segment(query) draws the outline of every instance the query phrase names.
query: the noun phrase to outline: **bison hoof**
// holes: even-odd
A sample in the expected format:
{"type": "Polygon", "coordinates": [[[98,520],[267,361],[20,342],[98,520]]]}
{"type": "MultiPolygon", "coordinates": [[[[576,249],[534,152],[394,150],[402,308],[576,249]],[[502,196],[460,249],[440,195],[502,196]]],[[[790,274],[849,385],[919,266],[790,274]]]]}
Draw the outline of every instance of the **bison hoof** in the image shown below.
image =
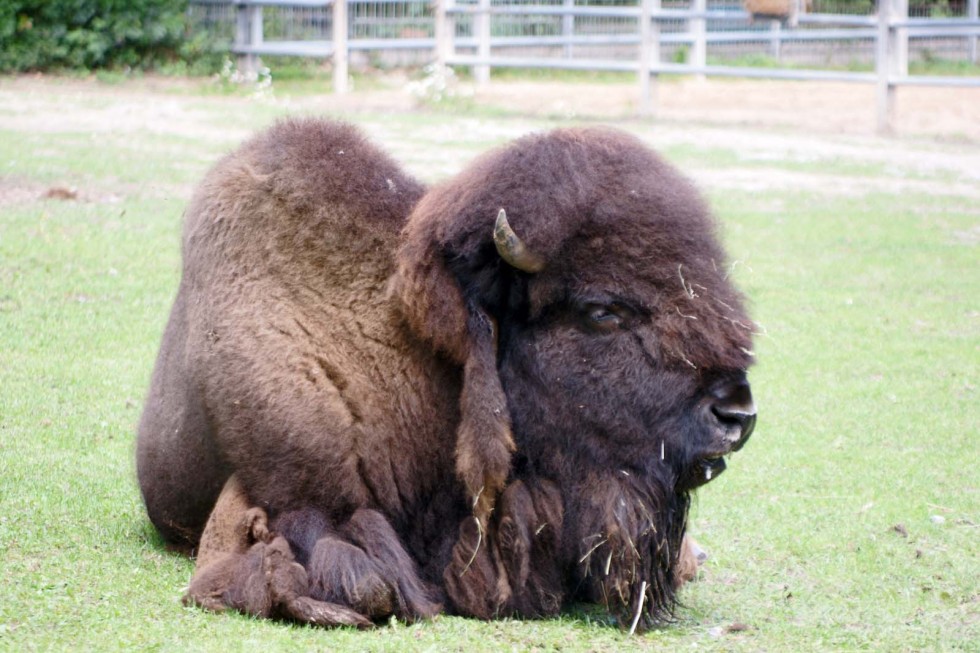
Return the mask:
{"type": "Polygon", "coordinates": [[[361,629],[371,628],[375,625],[364,616],[355,611],[340,605],[316,600],[309,597],[299,597],[289,602],[285,607],[286,615],[299,622],[312,625],[332,627],[339,626],[352,626],[361,629]]]}

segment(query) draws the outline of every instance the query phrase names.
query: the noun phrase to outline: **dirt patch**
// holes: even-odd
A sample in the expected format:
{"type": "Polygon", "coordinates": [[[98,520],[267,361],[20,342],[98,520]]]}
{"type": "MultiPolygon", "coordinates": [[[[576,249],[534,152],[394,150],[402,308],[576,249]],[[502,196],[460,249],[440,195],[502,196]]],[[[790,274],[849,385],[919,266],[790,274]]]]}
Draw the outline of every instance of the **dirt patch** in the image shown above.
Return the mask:
{"type": "Polygon", "coordinates": [[[95,189],[87,189],[57,184],[53,185],[45,185],[30,181],[14,176],[0,176],[0,206],[9,206],[39,202],[73,202],[108,204],[116,204],[122,201],[123,197],[118,194],[95,189]]]}
{"type": "MultiPolygon", "coordinates": [[[[414,173],[431,182],[453,174],[476,154],[495,144],[559,122],[609,122],[624,127],[659,148],[680,148],[685,151],[685,170],[709,189],[793,190],[856,195],[872,191],[888,193],[954,193],[972,201],[980,199],[980,88],[903,88],[898,91],[897,137],[881,138],[874,133],[874,88],[855,84],[737,80],[669,79],[658,84],[656,114],[639,118],[636,84],[498,81],[479,88],[463,83],[456,88],[458,99],[421,108],[405,77],[391,74],[372,82],[372,88],[338,96],[328,92],[289,97],[280,91],[267,99],[208,92],[206,81],[150,78],[112,85],[86,80],[40,77],[0,78],[0,129],[54,133],[90,133],[94,140],[128,134],[171,135],[215,144],[218,151],[232,147],[278,116],[302,114],[333,115],[356,121],[414,173]],[[710,151],[721,151],[736,160],[718,165],[710,151]],[[421,119],[389,120],[386,115],[422,113],[421,119]],[[704,164],[699,163],[698,151],[705,150],[704,164]],[[439,118],[444,108],[453,114],[439,118]]],[[[0,177],[0,202],[32,201],[48,189],[25,187],[15,179],[0,177]]],[[[77,201],[111,201],[106,192],[79,189],[77,201]]]]}
{"type": "MultiPolygon", "coordinates": [[[[706,79],[670,79],[656,85],[652,121],[691,121],[716,125],[791,128],[814,133],[874,134],[876,130],[876,89],[870,84],[752,80],[706,79]]],[[[622,84],[577,84],[508,82],[495,83],[476,91],[477,102],[540,116],[616,119],[633,117],[638,114],[639,96],[638,86],[622,84]]],[[[896,131],[901,136],[926,136],[980,142],[980,88],[902,87],[896,92],[896,131]]]]}
{"type": "MultiPolygon", "coordinates": [[[[528,117],[591,120],[638,120],[649,123],[685,122],[728,127],[793,129],[813,134],[874,135],[876,129],[875,88],[868,84],[759,80],[672,78],[655,84],[653,114],[639,119],[639,92],[637,84],[616,83],[495,81],[483,87],[461,82],[456,90],[460,96],[471,97],[478,107],[495,109],[528,117]]],[[[227,129],[236,129],[234,106],[256,101],[246,96],[200,95],[206,81],[149,77],[113,86],[94,81],[28,76],[0,80],[0,114],[3,126],[57,132],[63,121],[50,116],[51,96],[56,95],[71,109],[60,112],[77,130],[125,132],[135,130],[214,138],[214,129],[197,127],[206,121],[208,105],[219,104],[228,107],[227,129]],[[154,102],[145,102],[146,95],[154,95],[154,102]]],[[[950,141],[980,143],[980,88],[902,87],[897,90],[895,131],[902,137],[926,136],[950,141]]],[[[408,77],[395,73],[373,81],[370,88],[340,96],[326,93],[295,98],[276,96],[264,101],[286,108],[319,112],[410,111],[418,107],[418,100],[410,93],[408,77]]]]}
{"type": "Polygon", "coordinates": [[[0,206],[4,206],[34,202],[42,198],[45,191],[45,187],[12,177],[0,177],[0,206]]]}
{"type": "MultiPolygon", "coordinates": [[[[193,86],[180,80],[141,81],[116,85],[102,84],[95,80],[81,80],[39,76],[0,79],[0,128],[45,133],[69,131],[96,134],[112,133],[117,134],[138,133],[168,134],[196,139],[223,140],[235,132],[234,109],[235,102],[247,102],[244,98],[227,97],[215,98],[228,106],[227,130],[215,130],[208,120],[208,110],[196,107],[196,100],[206,106],[210,99],[192,97],[193,86]]],[[[243,128],[241,136],[249,131],[243,128]]]]}
{"type": "Polygon", "coordinates": [[[723,170],[695,169],[688,171],[705,187],[716,191],[728,189],[744,191],[784,191],[827,194],[859,197],[871,193],[889,194],[944,195],[951,194],[980,201],[980,185],[961,181],[951,182],[858,176],[831,175],[782,170],[777,168],[756,168],[747,170],[732,168],[723,170]]]}

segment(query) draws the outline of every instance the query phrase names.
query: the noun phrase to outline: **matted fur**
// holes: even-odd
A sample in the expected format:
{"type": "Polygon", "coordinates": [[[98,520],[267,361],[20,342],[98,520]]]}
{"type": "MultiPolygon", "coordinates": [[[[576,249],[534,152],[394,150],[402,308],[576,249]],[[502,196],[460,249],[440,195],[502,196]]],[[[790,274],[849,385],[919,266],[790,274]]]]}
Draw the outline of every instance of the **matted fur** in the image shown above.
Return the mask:
{"type": "Polygon", "coordinates": [[[426,617],[441,608],[478,617],[554,615],[569,600],[602,602],[625,622],[638,614],[647,625],[668,619],[674,605],[689,491],[709,480],[720,456],[742,446],[755,419],[734,425],[717,406],[751,402],[744,373],[751,362],[751,324],[726,273],[726,263],[705,206],[692,186],[637,139],[611,129],[570,129],[526,137],[481,158],[457,176],[427,191],[349,125],[316,120],[284,121],[227,157],[208,174],[186,212],[183,277],[161,347],[139,433],[136,463],[149,517],[168,541],[193,547],[224,482],[234,472],[247,505],[263,509],[308,577],[307,599],[345,606],[371,619],[426,617]],[[491,236],[495,217],[503,207],[520,239],[547,264],[536,275],[516,270],[499,258],[491,236]]]}

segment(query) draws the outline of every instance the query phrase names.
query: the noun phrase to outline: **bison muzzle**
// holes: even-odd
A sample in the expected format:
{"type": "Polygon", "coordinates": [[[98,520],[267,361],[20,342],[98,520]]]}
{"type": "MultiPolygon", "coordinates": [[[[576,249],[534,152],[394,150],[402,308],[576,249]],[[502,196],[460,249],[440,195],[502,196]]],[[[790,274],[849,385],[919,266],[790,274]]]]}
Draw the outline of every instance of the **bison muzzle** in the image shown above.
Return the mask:
{"type": "Polygon", "coordinates": [[[202,544],[214,562],[197,574],[188,599],[203,605],[325,624],[362,625],[394,615],[414,620],[443,610],[476,617],[553,615],[573,600],[601,602],[623,622],[650,626],[670,618],[687,562],[684,537],[690,493],[725,470],[724,456],[742,447],[753,429],[756,413],[748,383],[753,325],[734,286],[709,212],[691,184],[635,138],[607,128],[565,129],[527,136],[480,158],[461,174],[428,190],[349,125],[307,118],[280,123],[217,163],[198,189],[185,215],[182,276],[153,375],[138,434],[137,471],[149,518],[169,544],[193,550],[227,482],[230,525],[222,532],[241,535],[218,554],[224,534],[202,544]]]}

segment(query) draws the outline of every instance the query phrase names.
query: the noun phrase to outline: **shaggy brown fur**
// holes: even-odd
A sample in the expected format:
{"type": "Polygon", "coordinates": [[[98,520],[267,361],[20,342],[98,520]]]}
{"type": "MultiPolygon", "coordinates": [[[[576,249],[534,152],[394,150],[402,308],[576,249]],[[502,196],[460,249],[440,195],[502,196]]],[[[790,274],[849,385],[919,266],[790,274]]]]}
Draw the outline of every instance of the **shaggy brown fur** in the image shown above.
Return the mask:
{"type": "Polygon", "coordinates": [[[316,625],[369,627],[371,623],[359,613],[344,606],[316,600],[308,596],[310,584],[304,567],[295,562],[288,541],[269,532],[266,512],[252,506],[236,477],[232,476],[226,484],[204,530],[194,575],[183,601],[185,605],[196,605],[217,612],[231,608],[253,616],[285,618],[316,625]]]}
{"type": "MultiPolygon", "coordinates": [[[[725,468],[721,456],[742,447],[756,419],[744,372],[751,361],[751,324],[726,276],[725,262],[707,211],[692,186],[638,141],[614,130],[575,129],[530,136],[481,158],[459,176],[427,191],[350,126],[315,120],[284,122],[244,145],[210,171],[186,212],[183,277],[165,334],[140,427],[137,456],[140,483],[150,518],[168,541],[193,547],[226,479],[234,471],[250,506],[262,508],[308,575],[308,598],[345,605],[369,619],[426,617],[441,608],[478,617],[555,614],[566,601],[584,598],[605,604],[625,621],[640,613],[647,625],[670,617],[690,492],[725,468]],[[504,208],[518,236],[545,265],[534,274],[513,268],[499,256],[492,238],[495,216],[504,208]]],[[[224,578],[237,588],[268,558],[270,543],[259,541],[236,563],[238,572],[224,578]]],[[[228,605],[258,613],[231,593],[228,605]]]]}
{"type": "MultiPolygon", "coordinates": [[[[310,510],[288,512],[276,519],[275,532],[269,531],[266,511],[253,506],[234,474],[225,485],[200,539],[194,577],[183,602],[219,612],[231,607],[256,616],[278,616],[321,625],[371,625],[357,613],[381,616],[393,614],[411,618],[414,613],[438,611],[438,605],[404,611],[406,593],[425,600],[417,587],[406,592],[391,580],[399,576],[399,563],[405,566],[404,553],[375,551],[374,560],[389,560],[389,569],[371,568],[372,562],[360,548],[332,535],[323,516],[310,510]],[[309,578],[302,567],[335,575],[309,578]],[[271,568],[275,580],[262,579],[263,572],[271,568]],[[289,564],[294,554],[300,565],[289,564]],[[349,611],[335,602],[354,607],[349,611]]],[[[529,617],[557,614],[566,592],[558,559],[563,507],[555,485],[544,482],[532,493],[521,480],[508,485],[499,502],[493,549],[482,544],[477,518],[466,519],[451,567],[462,571],[444,575],[450,593],[455,597],[457,609],[472,614],[517,614],[529,617]]],[[[694,579],[707,556],[692,537],[686,535],[672,581],[675,589],[694,579]]],[[[359,510],[360,517],[348,529],[362,546],[371,547],[371,530],[388,530],[378,514],[359,510]]],[[[387,538],[398,548],[397,538],[387,538]]]]}

